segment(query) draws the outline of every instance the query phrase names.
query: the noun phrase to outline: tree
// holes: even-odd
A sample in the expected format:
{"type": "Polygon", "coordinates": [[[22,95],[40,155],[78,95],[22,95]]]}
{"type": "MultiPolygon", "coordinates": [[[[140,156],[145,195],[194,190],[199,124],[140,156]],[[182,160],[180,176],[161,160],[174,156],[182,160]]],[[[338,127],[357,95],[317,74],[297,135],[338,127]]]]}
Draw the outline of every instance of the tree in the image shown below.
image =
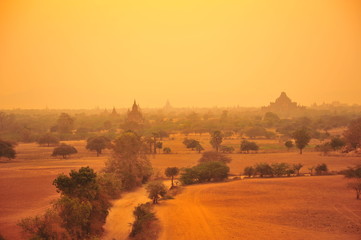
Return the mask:
{"type": "Polygon", "coordinates": [[[197,183],[215,181],[219,181],[223,180],[228,177],[229,168],[225,163],[221,162],[203,162],[191,168],[186,168],[182,169],[180,177],[180,181],[184,184],[187,185],[197,183]]]}
{"type": "Polygon", "coordinates": [[[360,199],[361,189],[361,165],[357,165],[359,166],[351,167],[350,167],[346,170],[342,171],[342,173],[346,178],[350,179],[350,182],[348,183],[348,187],[351,189],[355,190],[356,194],[356,199],[360,199]]]}
{"type": "Polygon", "coordinates": [[[192,139],[185,138],[183,142],[183,144],[187,147],[185,148],[189,148],[193,151],[198,145],[200,145],[199,141],[192,139]]]}
{"type": "Polygon", "coordinates": [[[54,149],[52,155],[53,156],[62,156],[64,160],[65,159],[70,155],[75,154],[78,152],[76,148],[70,145],[69,145],[62,143],[61,145],[55,148],[54,149]]]}
{"type": "Polygon", "coordinates": [[[219,181],[223,180],[228,177],[229,167],[223,162],[211,161],[213,162],[203,162],[193,167],[194,169],[197,173],[198,177],[198,181],[201,182],[219,181]]]}
{"type": "Polygon", "coordinates": [[[152,173],[152,168],[150,162],[145,154],[148,148],[142,140],[136,133],[129,131],[125,132],[114,141],[113,149],[114,153],[111,158],[106,161],[104,171],[108,173],[112,173],[116,175],[120,180],[124,189],[130,190],[147,182],[152,173]]]}
{"type": "Polygon", "coordinates": [[[302,150],[307,146],[311,139],[311,137],[307,130],[304,128],[298,130],[293,133],[293,137],[295,140],[295,142],[298,149],[299,147],[300,153],[301,154],[302,154],[302,150]]]}
{"type": "Polygon", "coordinates": [[[279,177],[284,175],[288,174],[289,166],[287,163],[274,163],[271,165],[272,169],[272,173],[277,176],[279,177]]]}
{"type": "Polygon", "coordinates": [[[273,175],[273,170],[271,166],[269,164],[265,163],[259,163],[255,165],[255,173],[259,175],[261,176],[259,177],[264,177],[264,175],[274,176],[273,175]]]}
{"type": "Polygon", "coordinates": [[[132,225],[132,229],[129,235],[130,237],[134,237],[139,233],[142,231],[143,227],[148,225],[151,220],[155,219],[155,214],[150,210],[152,209],[150,203],[143,203],[145,204],[140,204],[137,206],[136,206],[134,211],[133,212],[135,219],[134,223],[132,225]]]}
{"type": "Polygon", "coordinates": [[[163,147],[163,143],[161,142],[157,142],[156,144],[156,148],[160,149],[159,150],[159,154],[160,152],[163,147]]]}
{"type": "Polygon", "coordinates": [[[267,131],[266,130],[265,128],[258,126],[253,126],[255,127],[250,127],[245,130],[245,133],[248,137],[253,138],[263,136],[265,136],[267,131]]]}
{"type": "Polygon", "coordinates": [[[221,146],[221,152],[224,153],[232,153],[234,150],[235,149],[231,146],[221,146]]]}
{"type": "Polygon", "coordinates": [[[359,177],[358,179],[354,179],[353,181],[348,183],[348,187],[351,189],[355,190],[356,194],[356,199],[358,200],[360,199],[361,191],[361,180],[359,177]]]}
{"type": "Polygon", "coordinates": [[[318,175],[322,175],[327,173],[328,172],[328,168],[326,164],[324,163],[320,164],[318,164],[315,168],[316,174],[318,175]]]}
{"type": "Polygon", "coordinates": [[[165,185],[162,182],[158,181],[153,181],[147,184],[146,189],[149,195],[148,196],[153,202],[153,204],[157,204],[160,197],[163,197],[167,193],[165,185]]]}
{"type": "Polygon", "coordinates": [[[290,141],[286,141],[285,144],[284,144],[288,151],[290,151],[290,149],[294,147],[294,146],[293,142],[289,140],[290,141]]]}
{"type": "Polygon", "coordinates": [[[57,121],[57,130],[61,133],[70,133],[73,128],[74,122],[74,120],[69,114],[65,113],[61,113],[57,121]]]}
{"type": "Polygon", "coordinates": [[[340,149],[346,145],[345,141],[339,137],[334,137],[333,139],[332,137],[330,144],[331,148],[335,151],[340,149]]]}
{"type": "Polygon", "coordinates": [[[258,145],[254,142],[249,141],[245,140],[244,139],[241,143],[240,148],[241,152],[246,151],[248,154],[249,152],[250,151],[258,151],[259,149],[258,145]]]}
{"type": "Polygon", "coordinates": [[[214,131],[211,135],[211,140],[210,142],[212,146],[216,151],[217,152],[219,151],[219,147],[220,147],[223,140],[223,136],[221,132],[219,131],[214,131]]]}
{"type": "Polygon", "coordinates": [[[163,153],[166,154],[170,154],[171,152],[171,148],[167,147],[163,148],[163,153]]]}
{"type": "Polygon", "coordinates": [[[299,163],[297,164],[293,164],[293,168],[296,172],[297,170],[297,176],[301,175],[300,174],[299,171],[300,173],[300,170],[303,166],[303,164],[299,163]]]}
{"type": "Polygon", "coordinates": [[[321,152],[325,155],[329,155],[328,154],[332,149],[330,142],[326,142],[320,145],[317,145],[315,149],[317,150],[315,151],[319,151],[321,152]]]}
{"type": "Polygon", "coordinates": [[[14,159],[16,156],[16,151],[14,149],[14,144],[10,142],[6,141],[0,139],[0,160],[1,158],[1,157],[5,157],[9,159],[14,159]]]}
{"type": "Polygon", "coordinates": [[[47,145],[49,147],[51,145],[55,145],[59,144],[59,139],[57,137],[50,133],[47,133],[43,135],[38,138],[37,143],[40,145],[47,145]]]}
{"type": "Polygon", "coordinates": [[[204,149],[200,143],[196,145],[195,150],[199,152],[197,153],[202,153],[200,152],[204,150],[204,149]]]}
{"type": "Polygon", "coordinates": [[[173,182],[175,175],[176,177],[179,173],[179,168],[175,167],[169,167],[165,170],[165,174],[167,177],[171,177],[171,188],[175,187],[174,186],[174,182],[173,182]]]}
{"type": "Polygon", "coordinates": [[[96,151],[98,157],[102,152],[102,150],[107,148],[111,148],[111,143],[110,139],[104,136],[95,136],[97,137],[92,137],[87,140],[86,150],[87,149],[91,151],[96,151]]]}
{"type": "Polygon", "coordinates": [[[249,178],[253,175],[255,174],[255,170],[252,166],[248,166],[244,168],[244,175],[248,175],[249,178]]]}
{"type": "Polygon", "coordinates": [[[346,142],[352,149],[356,149],[360,147],[361,147],[361,118],[358,118],[351,122],[346,130],[343,135],[344,135],[346,142]]]}
{"type": "Polygon", "coordinates": [[[53,183],[57,189],[57,191],[61,193],[61,197],[55,204],[55,208],[58,212],[62,220],[62,225],[72,237],[72,239],[86,239],[91,235],[99,235],[103,231],[102,227],[108,214],[108,211],[111,205],[102,187],[97,180],[97,174],[89,167],[81,167],[78,171],[72,170],[69,175],[61,174],[55,179],[53,183]]]}
{"type": "Polygon", "coordinates": [[[198,161],[199,163],[210,162],[218,162],[229,163],[233,160],[231,158],[221,153],[213,151],[207,151],[203,153],[202,156],[198,161]]]}
{"type": "Polygon", "coordinates": [[[34,217],[28,217],[20,220],[20,221],[17,225],[22,228],[22,233],[25,239],[30,239],[54,239],[52,240],[61,239],[70,239],[66,232],[59,227],[60,220],[58,215],[53,209],[49,209],[42,215],[38,215],[34,217]]]}

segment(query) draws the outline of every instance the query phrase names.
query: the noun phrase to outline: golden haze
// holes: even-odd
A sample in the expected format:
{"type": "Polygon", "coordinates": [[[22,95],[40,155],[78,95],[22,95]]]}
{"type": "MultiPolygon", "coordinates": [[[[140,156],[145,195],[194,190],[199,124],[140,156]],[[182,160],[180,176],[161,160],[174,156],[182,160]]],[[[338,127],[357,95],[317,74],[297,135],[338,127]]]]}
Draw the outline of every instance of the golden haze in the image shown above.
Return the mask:
{"type": "Polygon", "coordinates": [[[223,0],[192,1],[128,0],[117,1],[63,0],[46,1],[34,0],[1,0],[0,5],[0,108],[42,108],[46,106],[53,108],[77,108],[129,106],[134,97],[145,107],[157,107],[163,105],[168,98],[174,106],[261,106],[276,98],[281,91],[286,91],[291,98],[305,105],[336,100],[347,103],[361,103],[361,4],[359,0],[285,0],[279,1],[243,0],[239,1],[223,0]]]}

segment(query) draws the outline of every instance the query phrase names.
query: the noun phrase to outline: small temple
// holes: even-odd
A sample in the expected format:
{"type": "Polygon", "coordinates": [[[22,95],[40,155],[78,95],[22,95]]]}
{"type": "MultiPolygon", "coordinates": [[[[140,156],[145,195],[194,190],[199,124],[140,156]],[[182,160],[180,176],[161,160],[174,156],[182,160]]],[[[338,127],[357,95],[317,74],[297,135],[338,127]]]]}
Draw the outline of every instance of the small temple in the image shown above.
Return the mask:
{"type": "Polygon", "coordinates": [[[281,92],[281,95],[274,101],[276,102],[270,102],[269,106],[265,107],[262,108],[262,111],[267,112],[273,112],[284,116],[287,115],[293,115],[293,114],[305,109],[305,107],[298,105],[297,102],[293,102],[287,95],[285,92],[281,92]]]}
{"type": "Polygon", "coordinates": [[[139,106],[136,102],[136,100],[135,99],[131,110],[128,109],[126,120],[128,122],[132,122],[140,124],[144,123],[144,118],[141,112],[141,110],[139,106]]]}

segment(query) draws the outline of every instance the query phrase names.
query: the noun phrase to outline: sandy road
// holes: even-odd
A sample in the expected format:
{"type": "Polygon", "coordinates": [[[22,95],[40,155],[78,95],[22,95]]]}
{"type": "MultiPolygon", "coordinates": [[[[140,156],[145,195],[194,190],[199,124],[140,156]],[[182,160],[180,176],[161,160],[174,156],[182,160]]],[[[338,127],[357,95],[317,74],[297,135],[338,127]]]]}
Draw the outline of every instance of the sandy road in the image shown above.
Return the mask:
{"type": "Polygon", "coordinates": [[[139,188],[133,192],[125,193],[121,196],[121,198],[113,202],[113,206],[110,211],[104,226],[105,231],[103,239],[106,240],[123,240],[127,238],[131,230],[131,224],[134,220],[133,213],[134,207],[141,203],[144,203],[148,201],[146,190],[143,188],[139,188]]]}
{"type": "Polygon", "coordinates": [[[353,193],[346,189],[344,179],[340,176],[333,176],[329,177],[288,178],[276,179],[257,179],[215,184],[209,184],[189,186],[173,200],[163,201],[157,209],[157,214],[163,227],[159,240],[190,240],[195,239],[199,240],[246,239],[332,239],[361,239],[361,227],[360,216],[361,202],[354,200],[353,193]]]}

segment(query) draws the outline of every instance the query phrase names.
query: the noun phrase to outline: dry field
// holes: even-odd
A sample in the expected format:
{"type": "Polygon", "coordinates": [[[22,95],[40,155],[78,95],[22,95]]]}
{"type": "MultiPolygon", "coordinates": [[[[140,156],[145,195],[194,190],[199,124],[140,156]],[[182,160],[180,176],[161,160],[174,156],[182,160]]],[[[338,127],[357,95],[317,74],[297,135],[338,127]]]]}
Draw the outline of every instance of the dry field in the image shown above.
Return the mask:
{"type": "MultiPolygon", "coordinates": [[[[76,169],[82,166],[89,166],[99,171],[104,166],[104,162],[109,156],[109,151],[107,151],[100,157],[96,157],[96,153],[85,150],[85,141],[75,141],[71,143],[78,149],[79,153],[67,159],[55,158],[50,156],[53,148],[40,147],[35,144],[20,144],[16,149],[18,154],[16,159],[8,162],[3,159],[0,163],[0,233],[7,239],[20,239],[20,230],[15,224],[22,218],[42,213],[46,208],[50,206],[50,201],[58,197],[52,182],[59,173],[67,173],[72,169],[76,169]]],[[[296,150],[288,153],[281,144],[273,140],[256,140],[261,146],[265,146],[269,149],[263,150],[257,154],[229,154],[233,160],[230,165],[232,174],[239,175],[245,166],[252,165],[259,162],[273,162],[304,163],[306,166],[300,172],[308,172],[307,168],[315,165],[324,162],[328,165],[330,170],[339,170],[356,164],[361,162],[361,158],[357,157],[328,157],[322,156],[318,153],[308,150],[302,155],[297,154],[296,150]]],[[[173,135],[171,140],[164,140],[163,147],[171,147],[173,154],[159,154],[149,157],[156,171],[161,175],[166,167],[172,166],[185,167],[194,165],[200,157],[199,153],[186,149],[182,143],[184,135],[173,135]]],[[[206,150],[210,150],[209,139],[209,135],[203,134],[202,136],[196,135],[188,137],[200,140],[206,150]]],[[[240,139],[225,140],[226,144],[234,145],[237,151],[240,139]]],[[[304,195],[299,194],[300,198],[304,195]]]]}
{"type": "Polygon", "coordinates": [[[20,144],[16,149],[18,154],[16,159],[8,163],[4,158],[0,164],[0,233],[7,239],[21,239],[20,230],[16,225],[19,220],[25,217],[41,214],[44,210],[50,206],[50,202],[58,197],[58,195],[52,183],[58,174],[63,173],[67,174],[70,170],[89,165],[95,169],[101,169],[104,164],[105,157],[96,158],[94,153],[87,152],[84,148],[84,142],[70,142],[80,151],[77,155],[65,160],[58,158],[54,158],[50,156],[53,148],[44,147],[40,147],[35,144],[20,144]]]}
{"type": "Polygon", "coordinates": [[[361,201],[355,200],[354,193],[345,188],[345,179],[341,176],[326,176],[322,177],[304,177],[269,179],[249,179],[225,183],[196,185],[186,187],[184,191],[173,200],[162,202],[157,208],[157,214],[163,227],[159,240],[184,240],[195,239],[199,240],[240,239],[293,239],[297,240],[312,239],[324,240],[355,239],[361,239],[361,201]]]}

